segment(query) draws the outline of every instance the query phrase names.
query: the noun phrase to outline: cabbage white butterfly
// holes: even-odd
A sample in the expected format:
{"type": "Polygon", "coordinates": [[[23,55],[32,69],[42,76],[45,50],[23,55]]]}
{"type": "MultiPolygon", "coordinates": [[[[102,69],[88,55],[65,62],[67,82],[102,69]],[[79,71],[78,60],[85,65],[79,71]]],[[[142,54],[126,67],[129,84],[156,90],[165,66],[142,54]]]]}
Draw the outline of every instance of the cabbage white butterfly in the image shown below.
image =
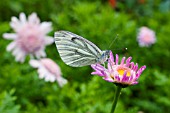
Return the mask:
{"type": "Polygon", "coordinates": [[[110,50],[102,51],[94,44],[86,39],[73,33],[66,31],[56,31],[55,34],[54,39],[55,37],[55,43],[61,58],[67,65],[74,67],[79,67],[88,65],[95,64],[97,63],[102,64],[107,60],[108,56],[109,56],[110,50]]]}

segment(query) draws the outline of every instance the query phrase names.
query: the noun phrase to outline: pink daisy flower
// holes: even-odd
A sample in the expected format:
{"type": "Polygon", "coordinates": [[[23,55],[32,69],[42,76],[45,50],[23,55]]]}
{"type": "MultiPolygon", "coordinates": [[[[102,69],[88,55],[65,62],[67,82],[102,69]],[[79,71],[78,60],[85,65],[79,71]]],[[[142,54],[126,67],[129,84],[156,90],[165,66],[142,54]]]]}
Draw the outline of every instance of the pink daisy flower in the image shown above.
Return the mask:
{"type": "Polygon", "coordinates": [[[48,58],[43,58],[40,60],[35,60],[33,59],[29,61],[31,62],[29,62],[32,67],[37,68],[38,68],[39,78],[42,79],[43,79],[44,77],[45,81],[49,81],[52,82],[57,81],[60,87],[61,87],[67,83],[67,80],[65,79],[61,76],[62,74],[60,68],[55,62],[48,58]]]}
{"type": "Polygon", "coordinates": [[[134,64],[134,62],[130,62],[130,59],[131,61],[132,57],[127,58],[126,62],[125,61],[126,58],[124,56],[122,59],[120,64],[118,63],[119,59],[118,55],[116,54],[115,62],[114,59],[112,52],[110,52],[110,56],[108,60],[108,63],[107,68],[106,68],[99,64],[92,64],[91,67],[96,71],[91,73],[94,74],[96,74],[103,77],[103,79],[109,82],[112,82],[116,84],[119,84],[125,87],[129,85],[133,85],[138,83],[138,81],[137,81],[143,71],[145,70],[146,66],[142,66],[142,67],[138,69],[138,63],[134,64]]]}
{"type": "Polygon", "coordinates": [[[137,40],[139,44],[140,47],[148,47],[156,42],[156,38],[155,33],[154,31],[146,27],[141,27],[139,30],[138,37],[137,35],[137,40]]]}
{"type": "Polygon", "coordinates": [[[51,22],[44,22],[40,23],[40,21],[36,13],[32,13],[29,17],[28,15],[28,19],[26,19],[26,15],[24,13],[20,13],[19,18],[13,17],[11,19],[10,25],[13,29],[16,32],[14,33],[4,33],[3,36],[6,39],[13,40],[7,47],[7,51],[12,51],[12,53],[15,57],[15,60],[20,62],[24,62],[26,55],[30,55],[33,57],[35,56],[36,58],[45,57],[46,55],[44,48],[45,50],[46,45],[52,44],[54,42],[53,37],[47,36],[47,32],[48,34],[52,29],[51,24],[52,26],[51,22]]]}

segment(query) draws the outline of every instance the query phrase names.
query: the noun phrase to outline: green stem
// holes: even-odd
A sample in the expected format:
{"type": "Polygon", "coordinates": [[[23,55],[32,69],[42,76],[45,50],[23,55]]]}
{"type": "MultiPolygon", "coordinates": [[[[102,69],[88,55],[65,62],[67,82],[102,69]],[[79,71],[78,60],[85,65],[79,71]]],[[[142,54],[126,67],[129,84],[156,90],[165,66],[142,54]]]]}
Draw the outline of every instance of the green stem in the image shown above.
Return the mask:
{"type": "Polygon", "coordinates": [[[112,108],[110,113],[114,113],[118,99],[122,88],[120,85],[117,85],[115,94],[113,103],[112,108]]]}

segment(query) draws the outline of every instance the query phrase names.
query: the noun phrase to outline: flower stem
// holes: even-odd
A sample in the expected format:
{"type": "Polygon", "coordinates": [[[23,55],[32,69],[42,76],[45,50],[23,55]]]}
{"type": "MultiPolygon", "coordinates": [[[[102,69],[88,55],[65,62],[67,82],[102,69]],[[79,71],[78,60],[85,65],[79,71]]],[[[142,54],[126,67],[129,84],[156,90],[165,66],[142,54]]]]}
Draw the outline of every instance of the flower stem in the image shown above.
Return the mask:
{"type": "Polygon", "coordinates": [[[114,113],[118,99],[122,88],[120,85],[117,85],[115,94],[113,103],[112,108],[110,113],[114,113]]]}

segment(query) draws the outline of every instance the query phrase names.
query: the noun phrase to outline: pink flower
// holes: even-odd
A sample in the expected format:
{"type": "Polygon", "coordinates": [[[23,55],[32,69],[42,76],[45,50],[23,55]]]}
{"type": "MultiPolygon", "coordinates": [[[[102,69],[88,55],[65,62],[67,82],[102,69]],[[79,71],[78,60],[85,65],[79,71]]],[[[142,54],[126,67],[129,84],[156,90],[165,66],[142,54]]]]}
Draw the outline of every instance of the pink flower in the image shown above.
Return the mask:
{"type": "Polygon", "coordinates": [[[139,44],[139,46],[143,47],[145,47],[143,46],[148,47],[156,42],[156,38],[155,33],[154,31],[146,27],[141,27],[139,30],[138,37],[137,35],[137,40],[139,44]]]}
{"type": "Polygon", "coordinates": [[[7,47],[7,51],[12,51],[12,53],[15,57],[15,60],[20,62],[24,62],[26,55],[29,55],[37,57],[35,58],[45,57],[46,55],[45,50],[44,50],[46,45],[52,44],[54,42],[53,37],[47,36],[47,33],[51,31],[52,30],[51,23],[49,22],[44,22],[40,23],[40,21],[36,13],[32,13],[30,16],[29,15],[27,20],[26,17],[24,13],[20,13],[19,18],[18,20],[16,17],[12,17],[11,20],[10,25],[13,29],[16,32],[14,33],[4,33],[3,36],[6,39],[13,40],[7,47]]]}
{"type": "Polygon", "coordinates": [[[55,62],[48,58],[43,58],[40,60],[33,60],[33,59],[29,62],[32,67],[37,68],[38,68],[39,78],[42,79],[43,79],[44,77],[45,81],[49,81],[52,82],[57,81],[60,87],[61,87],[68,82],[67,81],[67,80],[62,77],[61,74],[62,74],[60,68],[55,62]]]}
{"type": "Polygon", "coordinates": [[[96,71],[91,73],[94,74],[96,74],[103,77],[103,79],[109,82],[112,82],[116,84],[120,84],[124,86],[133,85],[138,83],[137,81],[143,71],[145,70],[146,66],[142,66],[142,67],[138,69],[138,63],[134,64],[134,62],[130,62],[130,59],[131,61],[132,57],[127,58],[126,62],[125,61],[126,58],[124,56],[122,59],[120,64],[118,63],[119,59],[118,55],[116,54],[115,62],[114,59],[112,52],[110,52],[110,56],[108,60],[107,68],[106,68],[99,64],[92,64],[91,67],[96,71]]]}

